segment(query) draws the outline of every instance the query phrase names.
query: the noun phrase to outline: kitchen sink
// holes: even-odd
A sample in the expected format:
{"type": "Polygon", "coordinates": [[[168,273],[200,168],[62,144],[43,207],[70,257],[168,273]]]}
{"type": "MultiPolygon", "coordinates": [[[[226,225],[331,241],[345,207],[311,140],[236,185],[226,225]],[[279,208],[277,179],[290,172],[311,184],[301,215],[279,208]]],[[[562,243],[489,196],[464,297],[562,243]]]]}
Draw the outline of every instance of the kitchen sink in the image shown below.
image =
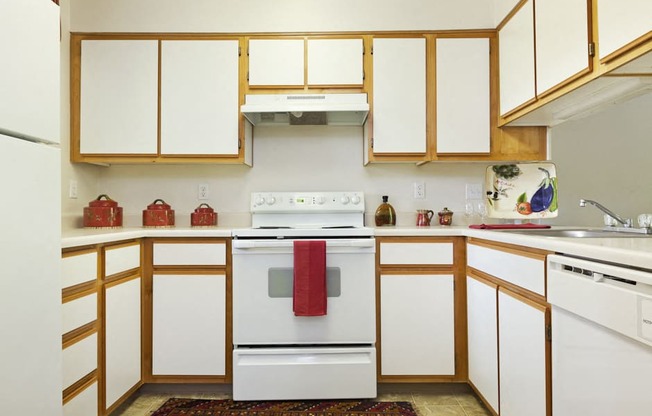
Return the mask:
{"type": "Polygon", "coordinates": [[[612,231],[608,231],[600,229],[540,229],[528,230],[525,229],[521,230],[502,230],[500,231],[518,234],[546,237],[588,238],[629,238],[652,237],[652,234],[647,234],[634,232],[612,231]]]}

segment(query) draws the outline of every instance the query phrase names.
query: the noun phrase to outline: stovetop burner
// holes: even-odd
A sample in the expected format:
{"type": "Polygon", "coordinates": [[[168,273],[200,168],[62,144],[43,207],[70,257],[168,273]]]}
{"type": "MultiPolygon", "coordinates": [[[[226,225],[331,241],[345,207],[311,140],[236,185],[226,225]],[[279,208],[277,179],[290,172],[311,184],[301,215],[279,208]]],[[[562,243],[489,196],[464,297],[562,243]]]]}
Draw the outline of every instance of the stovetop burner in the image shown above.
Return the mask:
{"type": "Polygon", "coordinates": [[[373,236],[373,230],[364,227],[364,194],[360,192],[258,192],[251,195],[252,228],[235,230],[233,234],[236,238],[339,238],[348,236],[357,237],[368,237],[373,236]]]}

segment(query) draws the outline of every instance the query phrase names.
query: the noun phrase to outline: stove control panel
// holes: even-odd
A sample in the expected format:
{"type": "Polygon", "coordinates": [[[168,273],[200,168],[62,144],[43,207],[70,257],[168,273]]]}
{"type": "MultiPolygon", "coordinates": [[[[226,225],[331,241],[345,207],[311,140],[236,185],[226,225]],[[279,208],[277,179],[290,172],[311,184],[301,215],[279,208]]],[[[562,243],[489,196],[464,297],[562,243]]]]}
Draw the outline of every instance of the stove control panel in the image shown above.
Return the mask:
{"type": "Polygon", "coordinates": [[[304,212],[364,212],[364,196],[363,192],[254,192],[251,196],[251,213],[281,213],[304,212]]]}

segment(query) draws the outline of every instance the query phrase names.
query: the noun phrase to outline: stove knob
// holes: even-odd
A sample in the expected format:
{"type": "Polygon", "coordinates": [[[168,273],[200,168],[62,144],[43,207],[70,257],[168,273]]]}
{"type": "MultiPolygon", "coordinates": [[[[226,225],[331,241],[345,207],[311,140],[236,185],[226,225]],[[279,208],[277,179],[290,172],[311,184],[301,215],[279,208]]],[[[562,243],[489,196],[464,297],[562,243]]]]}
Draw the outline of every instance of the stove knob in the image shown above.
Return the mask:
{"type": "Polygon", "coordinates": [[[344,195],[345,196],[342,196],[340,200],[343,205],[347,205],[350,201],[350,198],[348,196],[344,195]]]}
{"type": "Polygon", "coordinates": [[[322,196],[317,196],[315,199],[316,203],[319,205],[323,205],[325,202],[325,198],[322,196]]]}
{"type": "Polygon", "coordinates": [[[353,195],[351,199],[351,202],[355,205],[359,204],[361,202],[361,198],[357,195],[353,195]]]}
{"type": "Polygon", "coordinates": [[[271,205],[275,204],[276,200],[276,198],[272,196],[273,197],[269,197],[266,201],[267,205],[271,206],[271,205]]]}
{"type": "Polygon", "coordinates": [[[259,206],[264,204],[265,202],[265,198],[261,196],[257,196],[254,202],[256,206],[259,206]]]}

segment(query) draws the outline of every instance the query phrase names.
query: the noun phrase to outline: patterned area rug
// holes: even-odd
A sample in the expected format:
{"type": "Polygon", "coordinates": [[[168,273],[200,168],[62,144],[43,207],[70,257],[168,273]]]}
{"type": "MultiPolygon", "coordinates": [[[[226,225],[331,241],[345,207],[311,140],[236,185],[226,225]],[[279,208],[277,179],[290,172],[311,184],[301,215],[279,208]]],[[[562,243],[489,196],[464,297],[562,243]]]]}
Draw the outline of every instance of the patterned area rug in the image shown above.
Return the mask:
{"type": "Polygon", "coordinates": [[[370,416],[374,415],[389,416],[418,416],[410,402],[378,402],[370,400],[309,401],[241,401],[171,398],[150,416],[370,416]]]}

